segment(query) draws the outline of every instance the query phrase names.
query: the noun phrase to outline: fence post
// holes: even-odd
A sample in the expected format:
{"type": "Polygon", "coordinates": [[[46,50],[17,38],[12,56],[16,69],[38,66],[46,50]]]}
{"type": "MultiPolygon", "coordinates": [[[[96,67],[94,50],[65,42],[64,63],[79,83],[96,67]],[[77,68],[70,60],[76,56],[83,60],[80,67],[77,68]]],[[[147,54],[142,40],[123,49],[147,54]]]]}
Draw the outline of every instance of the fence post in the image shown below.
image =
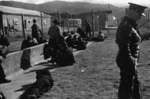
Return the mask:
{"type": "Polygon", "coordinates": [[[43,17],[42,12],[40,12],[41,18],[41,28],[43,34],[43,17]]]}
{"type": "MultiPolygon", "coordinates": [[[[57,18],[60,23],[61,23],[61,17],[59,11],[57,11],[57,18]]],[[[61,24],[60,25],[61,27],[61,24]]]]}
{"type": "Polygon", "coordinates": [[[92,35],[94,39],[94,11],[92,9],[92,35]]]}
{"type": "Polygon", "coordinates": [[[68,10],[67,12],[67,23],[68,33],[69,31],[69,15],[70,15],[68,10]]]}
{"type": "Polygon", "coordinates": [[[26,38],[25,34],[25,30],[24,21],[24,16],[25,15],[21,14],[22,24],[22,28],[24,40],[26,38]]]}

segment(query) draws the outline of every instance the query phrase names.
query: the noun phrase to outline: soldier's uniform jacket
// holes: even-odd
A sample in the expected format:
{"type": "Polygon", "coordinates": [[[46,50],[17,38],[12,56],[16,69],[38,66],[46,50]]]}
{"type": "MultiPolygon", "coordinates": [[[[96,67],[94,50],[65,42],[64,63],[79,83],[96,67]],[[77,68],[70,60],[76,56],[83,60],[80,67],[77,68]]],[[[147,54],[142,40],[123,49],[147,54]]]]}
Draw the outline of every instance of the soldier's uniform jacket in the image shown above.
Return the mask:
{"type": "Polygon", "coordinates": [[[138,45],[141,41],[141,36],[140,38],[139,31],[137,29],[137,23],[133,20],[125,16],[119,26],[116,33],[116,42],[118,45],[119,49],[117,57],[117,61],[125,65],[127,65],[134,66],[135,64],[135,60],[138,59],[139,55],[139,45],[138,45]]]}

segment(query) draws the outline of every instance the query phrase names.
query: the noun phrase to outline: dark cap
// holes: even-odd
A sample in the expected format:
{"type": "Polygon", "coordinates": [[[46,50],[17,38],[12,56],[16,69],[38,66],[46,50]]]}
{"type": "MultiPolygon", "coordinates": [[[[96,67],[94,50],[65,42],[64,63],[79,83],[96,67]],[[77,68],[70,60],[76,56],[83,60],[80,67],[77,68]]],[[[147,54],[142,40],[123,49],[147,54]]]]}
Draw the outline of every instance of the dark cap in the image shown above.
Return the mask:
{"type": "Polygon", "coordinates": [[[139,13],[140,13],[145,16],[145,14],[143,13],[147,7],[145,6],[139,5],[134,3],[130,3],[129,1],[130,7],[129,5],[129,9],[131,9],[139,13]]]}
{"type": "Polygon", "coordinates": [[[36,21],[36,19],[33,19],[34,24],[36,21]]]}
{"type": "Polygon", "coordinates": [[[60,24],[60,22],[56,19],[54,19],[53,22],[55,24],[60,24]]]}

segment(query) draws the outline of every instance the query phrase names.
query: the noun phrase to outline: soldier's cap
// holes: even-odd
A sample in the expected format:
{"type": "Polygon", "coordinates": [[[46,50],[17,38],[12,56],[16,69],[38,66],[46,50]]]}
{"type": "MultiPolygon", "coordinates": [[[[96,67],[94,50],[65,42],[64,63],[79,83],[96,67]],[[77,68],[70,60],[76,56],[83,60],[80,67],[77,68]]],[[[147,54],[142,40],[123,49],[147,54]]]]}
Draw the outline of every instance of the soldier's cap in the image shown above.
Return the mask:
{"type": "Polygon", "coordinates": [[[137,12],[142,14],[144,16],[146,15],[143,13],[147,7],[145,6],[139,5],[134,3],[130,3],[129,1],[130,7],[129,5],[129,9],[131,9],[137,12]]]}
{"type": "Polygon", "coordinates": [[[60,24],[60,22],[56,19],[54,19],[53,22],[55,24],[60,24]]]}

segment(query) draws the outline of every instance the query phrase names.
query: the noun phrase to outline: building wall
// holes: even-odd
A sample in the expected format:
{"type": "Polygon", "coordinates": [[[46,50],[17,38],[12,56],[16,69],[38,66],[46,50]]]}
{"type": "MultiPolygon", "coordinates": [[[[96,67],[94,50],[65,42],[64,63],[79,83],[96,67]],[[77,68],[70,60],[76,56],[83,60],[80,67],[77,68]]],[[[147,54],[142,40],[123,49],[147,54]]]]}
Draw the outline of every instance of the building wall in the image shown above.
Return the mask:
{"type": "MultiPolygon", "coordinates": [[[[105,29],[105,25],[107,24],[105,24],[107,20],[107,11],[97,11],[99,12],[94,12],[93,19],[94,24],[93,22],[94,27],[94,31],[100,30],[101,29],[105,29]]],[[[87,19],[92,26],[92,12],[88,12],[90,13],[86,13],[80,14],[80,16],[82,19],[83,24],[82,25],[83,31],[85,28],[85,19],[86,21],[87,19]]]]}
{"type": "MultiPolygon", "coordinates": [[[[21,37],[23,36],[22,21],[21,13],[20,15],[6,14],[2,14],[3,20],[3,26],[4,32],[7,36],[8,34],[8,37],[17,37],[15,36],[19,37],[17,36],[21,37]]],[[[31,27],[33,24],[33,19],[36,19],[37,21],[37,25],[38,25],[40,29],[42,29],[41,26],[41,17],[39,16],[24,15],[23,17],[24,19],[24,23],[25,33],[26,33],[25,35],[31,34],[31,27]]],[[[50,23],[51,20],[50,17],[42,17],[43,23],[43,29],[45,33],[47,31],[47,27],[48,29],[51,25],[51,21],[50,23]]]]}
{"type": "Polygon", "coordinates": [[[107,19],[107,13],[105,12],[101,12],[98,14],[99,18],[99,28],[101,29],[105,29],[105,23],[107,19]]]}
{"type": "Polygon", "coordinates": [[[9,15],[3,14],[3,26],[6,27],[13,28],[17,30],[17,31],[21,31],[22,29],[22,25],[21,16],[15,15],[9,15]]]}
{"type": "Polygon", "coordinates": [[[43,22],[43,28],[46,29],[50,27],[51,25],[51,19],[49,18],[42,18],[43,22]]]}

